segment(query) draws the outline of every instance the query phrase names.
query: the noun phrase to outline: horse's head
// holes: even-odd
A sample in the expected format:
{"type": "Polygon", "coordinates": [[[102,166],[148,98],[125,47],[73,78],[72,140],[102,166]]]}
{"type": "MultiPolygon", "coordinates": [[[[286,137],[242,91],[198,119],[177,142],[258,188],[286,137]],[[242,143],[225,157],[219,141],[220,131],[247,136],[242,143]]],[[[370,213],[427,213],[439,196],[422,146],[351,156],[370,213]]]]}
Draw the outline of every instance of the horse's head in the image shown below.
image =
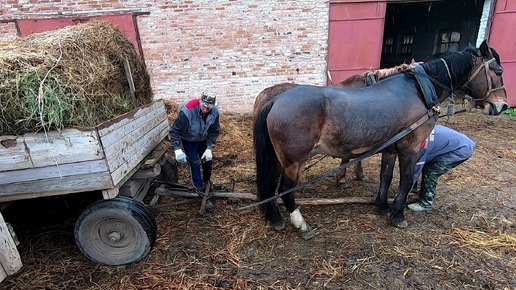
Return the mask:
{"type": "Polygon", "coordinates": [[[502,76],[503,70],[498,53],[494,49],[489,47],[485,39],[478,50],[476,48],[476,54],[473,54],[473,65],[472,72],[468,80],[462,89],[471,97],[469,100],[472,107],[480,108],[484,114],[491,115],[499,115],[508,108],[506,92],[502,76]]]}

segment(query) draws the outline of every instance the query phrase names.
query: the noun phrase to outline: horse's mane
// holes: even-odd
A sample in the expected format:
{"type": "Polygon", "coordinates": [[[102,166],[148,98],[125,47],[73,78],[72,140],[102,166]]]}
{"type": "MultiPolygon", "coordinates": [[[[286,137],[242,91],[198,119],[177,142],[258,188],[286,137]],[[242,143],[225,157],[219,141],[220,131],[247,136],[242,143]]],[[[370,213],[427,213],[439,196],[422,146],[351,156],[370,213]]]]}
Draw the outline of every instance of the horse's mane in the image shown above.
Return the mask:
{"type": "Polygon", "coordinates": [[[365,84],[365,79],[368,74],[374,74],[377,81],[390,76],[406,70],[417,64],[421,64],[424,62],[416,62],[413,58],[410,64],[404,63],[394,67],[375,70],[373,71],[367,71],[362,74],[353,75],[345,79],[337,84],[347,87],[354,84],[358,82],[364,82],[365,84]]]}
{"type": "MultiPolygon", "coordinates": [[[[399,72],[404,71],[410,68],[414,65],[418,64],[422,64],[424,62],[416,62],[413,58],[410,64],[408,64],[404,63],[394,67],[390,68],[381,69],[373,71],[373,72],[377,79],[378,80],[382,79],[395,74],[399,72]]],[[[363,74],[365,75],[370,72],[367,72],[363,74]]]]}
{"type": "Polygon", "coordinates": [[[356,81],[360,81],[364,79],[364,75],[353,75],[345,79],[338,83],[341,85],[346,86],[347,86],[356,82],[356,81]]]}

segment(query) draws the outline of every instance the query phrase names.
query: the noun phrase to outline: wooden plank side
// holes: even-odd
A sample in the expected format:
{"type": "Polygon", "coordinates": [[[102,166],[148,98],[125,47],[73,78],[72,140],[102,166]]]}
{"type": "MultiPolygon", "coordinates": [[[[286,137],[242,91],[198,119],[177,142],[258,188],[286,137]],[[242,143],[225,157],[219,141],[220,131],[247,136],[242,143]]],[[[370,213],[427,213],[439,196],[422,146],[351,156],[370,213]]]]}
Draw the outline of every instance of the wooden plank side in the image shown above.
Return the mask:
{"type": "Polygon", "coordinates": [[[103,158],[102,160],[98,160],[78,162],[74,163],[64,164],[58,166],[54,165],[45,167],[24,169],[25,170],[19,170],[3,172],[0,176],[0,185],[15,183],[34,181],[35,182],[39,182],[40,180],[56,178],[94,173],[109,172],[106,162],[103,158]]]}
{"type": "Polygon", "coordinates": [[[9,277],[8,276],[4,269],[2,268],[4,267],[0,267],[0,282],[2,282],[5,278],[9,277]]]}
{"type": "Polygon", "coordinates": [[[5,135],[0,137],[0,172],[11,170],[15,170],[27,168],[33,167],[31,162],[29,153],[25,145],[24,140],[22,136],[9,136],[5,135]]]}
{"type": "Polygon", "coordinates": [[[7,275],[12,275],[19,271],[23,266],[21,258],[15,243],[13,239],[2,215],[0,213],[0,263],[3,269],[7,275]]]}
{"type": "Polygon", "coordinates": [[[166,111],[163,99],[147,105],[143,106],[137,108],[108,121],[102,123],[97,126],[99,136],[102,137],[130,123],[134,120],[153,111],[158,110],[164,110],[166,111]]]}
{"type": "Polygon", "coordinates": [[[154,110],[149,112],[146,114],[130,119],[132,121],[122,126],[117,126],[118,130],[114,130],[105,135],[101,135],[101,139],[102,145],[105,148],[112,146],[114,144],[118,144],[126,135],[133,134],[138,130],[142,130],[147,131],[152,129],[152,126],[154,126],[163,120],[168,118],[164,107],[159,107],[154,110]]]}
{"type": "Polygon", "coordinates": [[[110,174],[107,171],[102,173],[92,173],[88,174],[67,176],[60,178],[47,179],[36,182],[32,181],[2,185],[0,188],[0,202],[34,198],[46,196],[61,195],[77,192],[95,191],[98,190],[108,189],[113,187],[110,174]]]}
{"type": "MultiPolygon", "coordinates": [[[[73,128],[57,131],[51,131],[47,133],[27,133],[14,139],[4,140],[3,144],[11,144],[9,145],[0,147],[0,172],[50,166],[79,162],[93,160],[99,160],[104,158],[103,152],[97,133],[95,129],[85,130],[81,130],[73,128]]],[[[6,135],[1,138],[5,139],[6,135]]]]}
{"type": "Polygon", "coordinates": [[[125,151],[112,160],[108,159],[108,164],[111,171],[114,185],[118,185],[123,180],[126,175],[131,175],[138,169],[138,165],[144,162],[144,158],[151,153],[154,148],[159,145],[162,140],[168,135],[168,120],[164,120],[150,131],[143,135],[140,135],[138,139],[125,151]]]}
{"type": "MultiPolygon", "coordinates": [[[[143,146],[143,140],[141,140],[143,136],[154,130],[154,129],[165,121],[161,118],[154,118],[142,124],[139,128],[135,128],[128,131],[123,132],[119,135],[123,136],[115,143],[110,146],[104,147],[105,156],[108,162],[109,168],[112,170],[120,166],[120,164],[114,163],[113,160],[119,159],[119,156],[128,156],[132,155],[134,151],[137,151],[139,147],[143,146]]],[[[153,132],[159,132],[158,130],[153,132]]],[[[155,145],[154,143],[149,145],[155,145]]]]}
{"type": "Polygon", "coordinates": [[[30,152],[30,156],[32,163],[32,167],[42,167],[51,166],[57,164],[65,164],[93,160],[97,160],[105,158],[95,129],[91,130],[82,130],[71,128],[58,131],[52,131],[47,133],[46,137],[44,133],[28,133],[23,135],[26,151],[30,152]]]}

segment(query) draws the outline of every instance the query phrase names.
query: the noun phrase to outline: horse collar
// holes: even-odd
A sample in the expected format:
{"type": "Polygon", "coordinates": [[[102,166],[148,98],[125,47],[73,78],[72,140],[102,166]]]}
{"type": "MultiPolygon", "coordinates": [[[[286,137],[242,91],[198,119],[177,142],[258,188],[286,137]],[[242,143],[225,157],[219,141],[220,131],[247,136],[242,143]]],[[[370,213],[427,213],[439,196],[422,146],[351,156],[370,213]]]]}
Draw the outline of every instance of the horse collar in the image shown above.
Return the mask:
{"type": "Polygon", "coordinates": [[[439,104],[436,91],[434,86],[428,75],[424,69],[421,65],[417,65],[413,67],[415,74],[413,74],[420,88],[424,98],[427,109],[431,109],[439,104]]]}

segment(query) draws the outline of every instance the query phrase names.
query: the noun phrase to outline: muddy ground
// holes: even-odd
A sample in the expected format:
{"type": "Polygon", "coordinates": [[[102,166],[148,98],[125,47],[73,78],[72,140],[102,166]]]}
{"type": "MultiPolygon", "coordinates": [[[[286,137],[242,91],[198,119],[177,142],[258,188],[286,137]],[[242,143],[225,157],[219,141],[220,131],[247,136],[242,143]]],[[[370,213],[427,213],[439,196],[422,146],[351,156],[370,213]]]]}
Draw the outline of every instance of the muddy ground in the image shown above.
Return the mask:
{"type": "MultiPolygon", "coordinates": [[[[301,210],[308,222],[315,228],[316,236],[307,242],[299,238],[290,223],[285,231],[277,232],[268,227],[259,208],[239,211],[239,207],[251,204],[250,200],[229,201],[222,199],[214,199],[215,209],[203,217],[198,214],[200,201],[153,211],[158,225],[157,241],[149,256],[137,264],[113,267],[95,264],[84,257],[75,245],[73,238],[73,226],[81,208],[88,204],[89,196],[77,195],[71,200],[60,197],[20,202],[3,211],[5,218],[13,224],[21,242],[19,247],[24,265],[21,271],[0,284],[2,289],[283,289],[516,289],[516,122],[516,118],[507,116],[490,117],[473,111],[454,116],[449,126],[466,134],[477,142],[476,152],[470,160],[441,177],[434,211],[427,213],[406,212],[409,229],[396,229],[370,204],[353,204],[302,206],[301,210]]],[[[222,119],[223,131],[213,155],[224,159],[215,161],[213,182],[228,187],[231,179],[237,180],[234,192],[254,193],[256,188],[252,178],[254,171],[252,144],[251,119],[249,115],[224,115],[222,119]]],[[[379,180],[379,155],[364,161],[364,167],[371,180],[365,182],[353,180],[349,171],[350,189],[335,188],[333,179],[327,179],[305,188],[297,197],[375,197],[379,180]]],[[[311,160],[301,180],[306,181],[338,166],[338,160],[327,158],[320,161],[311,160]]],[[[182,182],[188,182],[187,169],[184,165],[180,167],[182,182]]],[[[177,201],[171,197],[161,197],[160,204],[177,201]]],[[[391,196],[395,195],[397,178],[391,187],[391,196]]]]}

